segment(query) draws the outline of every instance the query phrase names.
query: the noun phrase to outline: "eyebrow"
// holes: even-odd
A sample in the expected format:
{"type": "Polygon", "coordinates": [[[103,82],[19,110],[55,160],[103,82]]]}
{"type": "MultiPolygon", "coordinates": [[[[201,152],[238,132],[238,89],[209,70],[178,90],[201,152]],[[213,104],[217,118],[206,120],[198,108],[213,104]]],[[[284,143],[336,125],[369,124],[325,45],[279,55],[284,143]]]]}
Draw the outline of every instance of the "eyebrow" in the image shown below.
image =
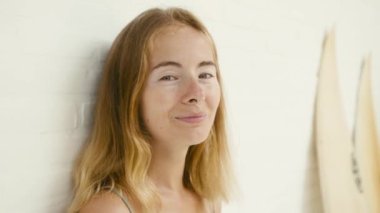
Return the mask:
{"type": "MultiPolygon", "coordinates": [[[[160,63],[155,66],[154,66],[152,70],[154,70],[161,67],[169,66],[173,66],[181,68],[183,66],[180,63],[172,61],[164,61],[160,63]]],[[[197,67],[212,66],[216,67],[215,63],[211,61],[203,61],[199,63],[197,67]]]]}

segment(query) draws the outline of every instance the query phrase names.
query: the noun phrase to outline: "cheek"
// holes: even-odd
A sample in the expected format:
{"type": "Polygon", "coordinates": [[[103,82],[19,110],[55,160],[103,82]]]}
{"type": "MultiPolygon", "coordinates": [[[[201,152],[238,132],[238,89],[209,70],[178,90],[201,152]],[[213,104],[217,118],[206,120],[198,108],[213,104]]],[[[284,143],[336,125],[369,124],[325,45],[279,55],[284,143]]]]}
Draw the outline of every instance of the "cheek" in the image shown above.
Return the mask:
{"type": "Polygon", "coordinates": [[[218,83],[217,86],[216,86],[210,91],[209,96],[209,101],[210,99],[209,103],[212,109],[216,110],[218,108],[220,101],[221,97],[221,93],[220,88],[218,83]]]}
{"type": "Polygon", "coordinates": [[[156,113],[152,110],[155,110],[155,101],[156,103],[154,90],[147,88],[146,88],[142,96],[142,112],[143,118],[147,125],[151,122],[152,118],[152,114],[153,115],[156,113]]]}
{"type": "Polygon", "coordinates": [[[143,95],[143,110],[144,120],[150,120],[159,119],[165,116],[167,116],[175,100],[175,98],[173,92],[169,90],[162,88],[154,87],[150,87],[152,88],[147,89],[143,95]]]}

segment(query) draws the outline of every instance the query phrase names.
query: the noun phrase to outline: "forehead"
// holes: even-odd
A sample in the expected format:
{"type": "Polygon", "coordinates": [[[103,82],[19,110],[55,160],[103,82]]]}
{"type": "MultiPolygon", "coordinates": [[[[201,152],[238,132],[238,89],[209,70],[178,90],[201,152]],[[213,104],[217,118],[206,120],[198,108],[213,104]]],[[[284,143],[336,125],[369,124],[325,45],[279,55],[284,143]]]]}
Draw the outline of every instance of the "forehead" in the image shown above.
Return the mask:
{"type": "Polygon", "coordinates": [[[212,43],[210,38],[206,34],[191,27],[183,25],[170,25],[172,26],[165,27],[159,30],[153,38],[150,47],[150,58],[151,64],[161,60],[179,60],[191,57],[192,58],[198,58],[201,60],[208,60],[213,61],[214,57],[214,51],[212,43]]]}

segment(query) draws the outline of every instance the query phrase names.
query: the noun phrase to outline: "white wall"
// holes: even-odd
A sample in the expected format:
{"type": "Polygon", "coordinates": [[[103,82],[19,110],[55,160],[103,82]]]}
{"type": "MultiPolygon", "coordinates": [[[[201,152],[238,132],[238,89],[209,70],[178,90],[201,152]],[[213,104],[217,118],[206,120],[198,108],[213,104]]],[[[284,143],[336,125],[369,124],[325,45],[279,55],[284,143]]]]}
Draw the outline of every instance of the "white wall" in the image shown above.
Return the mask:
{"type": "Polygon", "coordinates": [[[73,161],[88,132],[95,88],[104,56],[116,35],[131,19],[144,10],[153,6],[183,6],[201,17],[212,33],[218,46],[228,104],[231,141],[241,193],[240,197],[224,208],[224,212],[260,212],[264,213],[277,212],[293,213],[302,212],[320,212],[319,203],[317,169],[311,144],[311,124],[316,78],[324,31],[332,26],[336,28],[338,65],[348,124],[353,126],[356,93],[361,61],[365,54],[372,52],[373,64],[374,96],[376,100],[377,119],[380,123],[380,2],[373,0],[357,0],[337,1],[325,0],[313,1],[289,0],[285,1],[233,0],[190,1],[74,0],[0,0],[0,212],[63,212],[70,199],[70,173],[73,161]]]}

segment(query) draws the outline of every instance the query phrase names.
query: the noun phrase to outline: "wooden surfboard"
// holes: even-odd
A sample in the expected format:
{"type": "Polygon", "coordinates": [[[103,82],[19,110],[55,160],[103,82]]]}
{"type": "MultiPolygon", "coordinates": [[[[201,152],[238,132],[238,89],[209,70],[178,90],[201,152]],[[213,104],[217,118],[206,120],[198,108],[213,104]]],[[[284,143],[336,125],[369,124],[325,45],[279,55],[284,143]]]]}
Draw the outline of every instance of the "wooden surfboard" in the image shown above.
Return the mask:
{"type": "Polygon", "coordinates": [[[339,81],[336,63],[335,48],[335,34],[333,31],[326,34],[323,44],[323,48],[319,68],[314,120],[314,139],[316,143],[319,169],[321,192],[323,207],[325,213],[359,213],[359,205],[357,198],[355,181],[353,173],[352,160],[353,145],[348,128],[346,124],[342,102],[339,90],[339,81]]]}
{"type": "Polygon", "coordinates": [[[357,186],[357,191],[359,195],[358,199],[360,204],[360,212],[367,213],[380,213],[380,167],[379,142],[377,133],[374,108],[371,89],[371,58],[367,57],[363,62],[361,76],[358,90],[356,118],[354,134],[354,155],[357,168],[356,180],[357,186]]]}

